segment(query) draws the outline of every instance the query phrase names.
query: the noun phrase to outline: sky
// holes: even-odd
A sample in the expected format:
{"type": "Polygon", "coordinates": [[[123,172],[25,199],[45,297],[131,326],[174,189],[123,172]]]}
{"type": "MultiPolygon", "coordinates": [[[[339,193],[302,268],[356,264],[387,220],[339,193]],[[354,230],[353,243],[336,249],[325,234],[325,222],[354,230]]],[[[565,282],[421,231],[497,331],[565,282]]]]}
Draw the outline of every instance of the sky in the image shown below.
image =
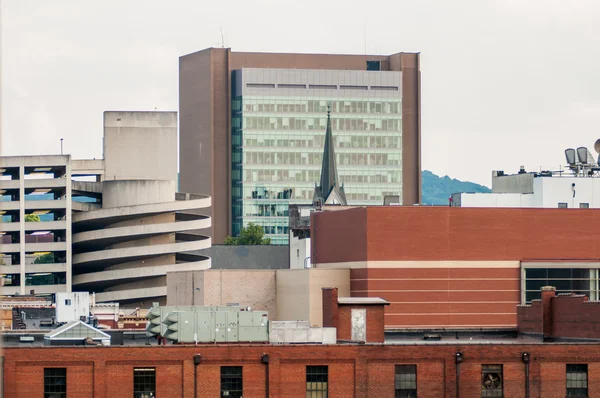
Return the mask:
{"type": "Polygon", "coordinates": [[[0,0],[0,34],[2,155],[60,154],[60,138],[64,138],[64,151],[76,158],[102,157],[102,113],[106,110],[178,110],[178,57],[209,47],[230,47],[235,51],[322,53],[392,54],[399,52],[420,52],[422,77],[422,169],[491,186],[491,170],[517,171],[522,164],[527,170],[558,169],[564,162],[564,148],[586,146],[593,152],[594,143],[600,136],[600,2],[596,0],[400,0],[357,2],[345,0],[314,1],[256,0],[203,1],[191,0],[0,0]]]}

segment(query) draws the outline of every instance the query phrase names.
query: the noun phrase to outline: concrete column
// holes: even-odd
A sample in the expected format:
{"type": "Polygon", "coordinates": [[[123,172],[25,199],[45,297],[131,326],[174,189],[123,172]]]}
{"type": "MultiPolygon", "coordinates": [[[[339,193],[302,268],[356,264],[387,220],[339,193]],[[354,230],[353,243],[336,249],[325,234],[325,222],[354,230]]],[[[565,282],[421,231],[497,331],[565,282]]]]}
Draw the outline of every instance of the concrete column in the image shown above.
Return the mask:
{"type": "Polygon", "coordinates": [[[547,286],[541,288],[542,314],[542,329],[544,338],[551,338],[553,335],[552,302],[552,300],[556,295],[556,291],[555,287],[547,286]]]}
{"type": "Polygon", "coordinates": [[[66,165],[66,205],[66,281],[66,292],[72,292],[72,190],[71,167],[71,159],[69,155],[66,165]]]}
{"type": "Polygon", "coordinates": [[[26,287],[25,284],[26,277],[25,268],[25,200],[25,170],[24,166],[19,166],[19,200],[20,204],[19,215],[20,223],[19,221],[20,229],[20,294],[24,296],[26,287]]]}

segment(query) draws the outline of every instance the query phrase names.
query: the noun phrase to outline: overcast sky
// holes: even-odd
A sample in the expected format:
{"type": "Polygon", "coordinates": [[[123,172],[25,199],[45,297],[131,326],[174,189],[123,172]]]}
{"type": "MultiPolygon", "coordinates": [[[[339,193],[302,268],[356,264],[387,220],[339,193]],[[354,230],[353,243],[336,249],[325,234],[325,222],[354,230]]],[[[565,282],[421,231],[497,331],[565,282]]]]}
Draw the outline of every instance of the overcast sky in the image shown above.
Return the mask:
{"type": "Polygon", "coordinates": [[[354,53],[389,54],[403,51],[421,53],[422,85],[422,168],[460,179],[491,185],[491,169],[515,172],[521,164],[530,169],[558,168],[563,163],[565,147],[588,146],[593,152],[593,144],[600,135],[600,0],[401,0],[356,2],[345,0],[312,1],[258,0],[249,1],[145,0],[1,0],[2,111],[3,133],[2,155],[47,154],[60,153],[60,140],[63,136],[65,152],[77,158],[102,157],[102,112],[108,110],[178,110],[178,57],[210,46],[221,47],[221,27],[225,45],[236,51],[354,53]]]}

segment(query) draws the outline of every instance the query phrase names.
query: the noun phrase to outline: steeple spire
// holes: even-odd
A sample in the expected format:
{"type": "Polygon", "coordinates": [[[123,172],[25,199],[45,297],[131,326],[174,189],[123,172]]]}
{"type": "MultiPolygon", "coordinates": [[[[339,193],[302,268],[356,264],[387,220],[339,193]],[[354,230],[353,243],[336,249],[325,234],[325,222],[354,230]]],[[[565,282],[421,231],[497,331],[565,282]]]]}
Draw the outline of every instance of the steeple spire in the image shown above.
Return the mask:
{"type": "Polygon", "coordinates": [[[339,184],[336,162],[335,147],[332,134],[330,108],[328,105],[327,116],[327,122],[325,142],[324,147],[322,167],[319,186],[315,186],[315,192],[313,198],[314,205],[320,199],[320,204],[337,204],[346,205],[346,199],[343,185],[339,184]]]}

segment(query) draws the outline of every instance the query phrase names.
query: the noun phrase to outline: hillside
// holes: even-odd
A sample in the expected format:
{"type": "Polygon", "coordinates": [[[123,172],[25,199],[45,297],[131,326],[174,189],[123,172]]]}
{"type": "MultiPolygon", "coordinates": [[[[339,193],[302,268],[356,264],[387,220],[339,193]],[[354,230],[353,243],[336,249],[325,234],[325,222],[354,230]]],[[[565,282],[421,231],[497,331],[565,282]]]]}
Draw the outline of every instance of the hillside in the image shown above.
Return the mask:
{"type": "Polygon", "coordinates": [[[440,177],[427,170],[422,170],[422,205],[447,205],[449,196],[453,193],[466,192],[492,192],[488,187],[467,181],[462,181],[448,177],[449,176],[440,177]]]}

